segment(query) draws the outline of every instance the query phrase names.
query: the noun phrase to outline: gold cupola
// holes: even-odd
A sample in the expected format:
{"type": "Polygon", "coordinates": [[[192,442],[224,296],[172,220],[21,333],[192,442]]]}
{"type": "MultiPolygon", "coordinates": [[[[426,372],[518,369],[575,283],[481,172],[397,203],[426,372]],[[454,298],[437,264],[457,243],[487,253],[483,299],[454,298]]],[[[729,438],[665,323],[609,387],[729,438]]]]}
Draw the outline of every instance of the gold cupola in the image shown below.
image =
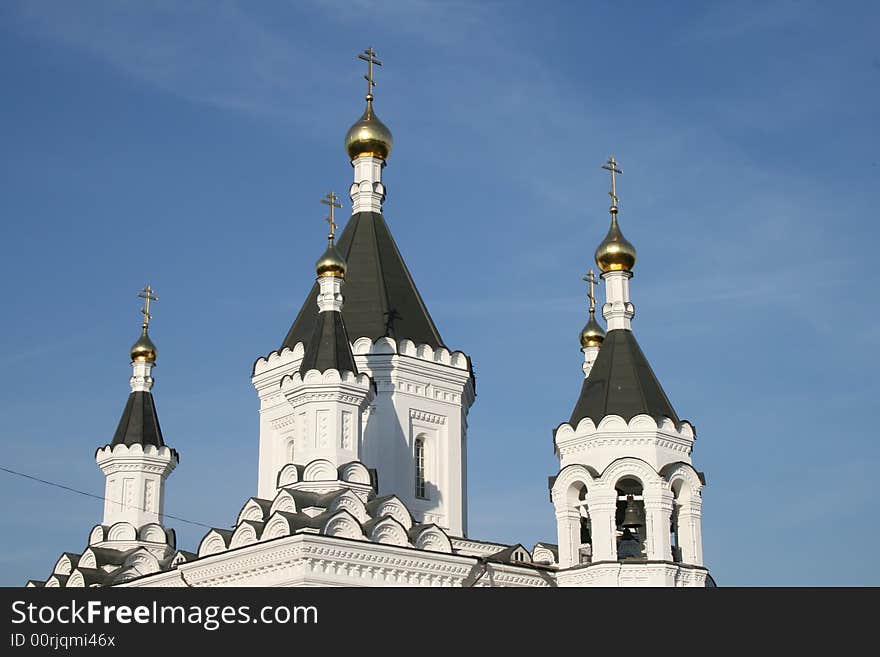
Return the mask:
{"type": "Polygon", "coordinates": [[[336,277],[344,280],[347,269],[347,263],[335,246],[335,209],[342,207],[335,192],[331,191],[323,198],[321,203],[329,206],[329,215],[325,220],[329,223],[328,247],[316,263],[316,273],[318,277],[336,277]]]}
{"type": "Polygon", "coordinates": [[[603,273],[610,271],[632,271],[636,260],[636,248],[622,235],[617,219],[617,208],[612,206],[612,218],[610,227],[604,239],[597,248],[595,254],[595,262],[603,273]]]}
{"type": "Polygon", "coordinates": [[[600,347],[605,338],[605,332],[595,318],[595,314],[591,310],[588,321],[580,333],[580,342],[582,348],[593,347],[600,347]]]}
{"type": "Polygon", "coordinates": [[[132,362],[144,362],[155,363],[157,356],[157,351],[156,347],[148,335],[148,330],[146,324],[142,328],[142,334],[131,348],[130,355],[132,362]]]}
{"type": "Polygon", "coordinates": [[[326,250],[316,264],[316,272],[318,277],[331,276],[344,279],[347,268],[347,264],[332,242],[331,242],[326,250]]]}
{"type": "Polygon", "coordinates": [[[368,84],[368,91],[366,97],[366,109],[358,121],[354,123],[348,131],[345,138],[345,148],[351,160],[368,156],[386,160],[390,154],[393,144],[393,140],[391,132],[388,128],[376,115],[373,108],[373,96],[372,91],[376,83],[373,77],[373,65],[382,66],[382,62],[375,58],[376,53],[371,47],[357,56],[368,63],[368,73],[364,76],[368,84]]]}
{"type": "Polygon", "coordinates": [[[595,317],[596,298],[595,297],[595,285],[600,281],[596,277],[594,272],[591,268],[587,275],[582,279],[588,283],[589,318],[587,323],[582,330],[580,334],[580,343],[582,348],[593,347],[600,347],[605,338],[605,332],[597,321],[595,317]]]}
{"type": "Polygon", "coordinates": [[[595,262],[603,273],[611,271],[632,271],[636,260],[636,249],[623,235],[617,220],[618,208],[618,198],[616,194],[616,183],[615,174],[622,174],[622,170],[617,167],[617,162],[612,155],[602,168],[609,171],[611,175],[611,190],[609,194],[613,200],[609,210],[611,217],[611,224],[607,234],[595,251],[595,262]]]}
{"type": "Polygon", "coordinates": [[[154,295],[154,291],[149,283],[139,292],[138,297],[145,300],[144,307],[140,310],[143,317],[141,335],[131,348],[130,355],[132,362],[142,362],[155,363],[157,356],[157,350],[155,345],[150,338],[148,334],[148,329],[149,323],[152,318],[150,311],[150,301],[158,301],[158,297],[154,295]]]}
{"type": "Polygon", "coordinates": [[[361,157],[368,156],[386,160],[390,154],[393,144],[392,134],[385,124],[375,114],[372,103],[372,95],[368,95],[366,110],[358,121],[354,123],[348,131],[345,138],[345,148],[351,160],[361,157]]]}

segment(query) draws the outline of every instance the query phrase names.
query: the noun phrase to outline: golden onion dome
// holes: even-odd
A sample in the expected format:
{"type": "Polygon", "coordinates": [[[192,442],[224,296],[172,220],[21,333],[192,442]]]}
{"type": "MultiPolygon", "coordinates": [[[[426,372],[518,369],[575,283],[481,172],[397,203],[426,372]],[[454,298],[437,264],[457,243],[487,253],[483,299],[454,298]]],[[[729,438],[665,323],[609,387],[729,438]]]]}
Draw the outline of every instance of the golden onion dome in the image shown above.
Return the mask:
{"type": "Polygon", "coordinates": [[[636,261],[636,249],[623,235],[618,225],[616,212],[612,212],[612,221],[607,235],[597,248],[595,254],[595,261],[602,272],[615,271],[631,271],[636,261]]]}
{"type": "Polygon", "coordinates": [[[148,335],[147,328],[148,327],[144,326],[141,335],[131,348],[130,354],[132,362],[148,362],[153,363],[156,361],[157,353],[156,347],[148,335]]]}
{"type": "Polygon", "coordinates": [[[316,263],[316,272],[319,277],[328,276],[332,276],[344,279],[347,268],[347,263],[338,251],[332,241],[326,250],[316,263]]]}
{"type": "Polygon", "coordinates": [[[595,318],[594,313],[591,312],[587,323],[582,330],[580,334],[580,341],[582,348],[591,347],[597,347],[601,345],[605,337],[605,332],[595,318]]]}
{"type": "Polygon", "coordinates": [[[366,109],[358,121],[354,123],[348,131],[345,138],[345,147],[350,159],[354,160],[359,157],[368,156],[375,157],[386,160],[390,154],[393,144],[392,134],[386,125],[375,115],[372,105],[372,98],[368,98],[366,109]]]}

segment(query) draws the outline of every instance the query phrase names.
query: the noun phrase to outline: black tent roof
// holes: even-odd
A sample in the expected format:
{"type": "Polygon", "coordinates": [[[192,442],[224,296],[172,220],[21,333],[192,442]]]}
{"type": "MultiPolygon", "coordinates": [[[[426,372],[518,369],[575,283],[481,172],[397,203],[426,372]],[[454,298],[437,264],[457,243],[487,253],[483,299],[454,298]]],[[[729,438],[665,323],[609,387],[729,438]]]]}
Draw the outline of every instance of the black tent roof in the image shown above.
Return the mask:
{"type": "Polygon", "coordinates": [[[618,415],[627,421],[640,414],[646,414],[655,418],[668,417],[677,424],[679,419],[631,331],[624,329],[616,329],[608,332],[588,377],[583,384],[581,393],[569,421],[572,427],[587,416],[597,425],[607,415],[618,415]]]}
{"type": "Polygon", "coordinates": [[[335,369],[339,371],[349,371],[357,375],[358,372],[351,349],[349,338],[344,324],[342,314],[336,311],[325,311],[318,314],[315,319],[314,330],[306,345],[305,352],[299,370],[302,375],[313,369],[323,372],[329,369],[335,369]]]}
{"type": "MultiPolygon", "coordinates": [[[[433,322],[381,213],[360,212],[352,215],[337,242],[337,249],[347,262],[346,282],[343,291],[345,302],[342,314],[349,335],[355,340],[361,337],[376,339],[384,336],[396,339],[408,339],[417,344],[425,343],[435,348],[445,346],[433,322]]],[[[287,347],[292,349],[298,342],[309,343],[315,333],[319,314],[316,300],[318,289],[317,282],[309,292],[297,317],[279,349],[287,347]]]]}
{"type": "Polygon", "coordinates": [[[158,447],[163,447],[164,443],[152,394],[145,391],[137,391],[130,394],[111,444],[112,445],[124,444],[130,446],[134,444],[151,445],[158,447]]]}

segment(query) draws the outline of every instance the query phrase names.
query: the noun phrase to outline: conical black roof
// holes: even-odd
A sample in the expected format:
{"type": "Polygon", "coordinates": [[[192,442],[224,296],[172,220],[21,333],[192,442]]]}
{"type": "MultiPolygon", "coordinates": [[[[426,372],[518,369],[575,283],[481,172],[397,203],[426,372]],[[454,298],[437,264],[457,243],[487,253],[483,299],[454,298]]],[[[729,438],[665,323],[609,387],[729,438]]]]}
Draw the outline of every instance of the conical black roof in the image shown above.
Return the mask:
{"type": "Polygon", "coordinates": [[[312,335],[307,343],[304,355],[299,370],[302,375],[313,369],[323,372],[329,369],[334,369],[340,371],[349,371],[357,375],[357,369],[351,349],[350,342],[341,313],[336,311],[327,311],[318,313],[312,335]]]}
{"type": "MultiPolygon", "coordinates": [[[[397,340],[408,339],[417,344],[425,343],[435,348],[445,346],[430,316],[381,213],[361,212],[352,215],[337,242],[337,248],[348,264],[343,292],[345,303],[342,313],[344,324],[352,338],[368,337],[374,340],[385,335],[397,340]]],[[[292,348],[299,342],[309,343],[315,333],[319,314],[316,300],[318,288],[317,282],[308,294],[298,315],[281,346],[292,348]]]]}
{"type": "Polygon", "coordinates": [[[123,444],[129,446],[137,444],[161,447],[165,444],[162,435],[152,394],[145,391],[137,391],[130,394],[111,445],[123,444]]]}
{"type": "Polygon", "coordinates": [[[638,344],[632,330],[616,329],[608,332],[588,377],[583,384],[581,393],[568,424],[574,427],[585,417],[590,417],[596,425],[607,415],[618,415],[628,422],[633,417],[640,414],[646,414],[655,418],[668,417],[678,425],[679,419],[638,344]]]}

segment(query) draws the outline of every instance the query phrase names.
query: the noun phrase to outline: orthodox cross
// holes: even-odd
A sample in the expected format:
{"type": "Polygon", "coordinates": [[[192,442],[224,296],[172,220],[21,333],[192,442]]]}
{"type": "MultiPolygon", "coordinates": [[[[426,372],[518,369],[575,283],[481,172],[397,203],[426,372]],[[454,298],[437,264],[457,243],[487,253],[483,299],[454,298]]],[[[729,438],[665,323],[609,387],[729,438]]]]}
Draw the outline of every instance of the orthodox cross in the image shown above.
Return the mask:
{"type": "Polygon", "coordinates": [[[338,197],[332,190],[321,201],[321,203],[329,206],[329,216],[325,218],[329,225],[328,241],[332,244],[335,236],[335,230],[337,226],[335,223],[335,208],[342,208],[342,204],[338,202],[338,197]]]}
{"type": "Polygon", "coordinates": [[[590,303],[589,306],[589,310],[592,315],[595,311],[596,304],[595,299],[594,286],[599,282],[595,275],[594,270],[590,269],[587,275],[582,279],[587,282],[589,286],[588,297],[590,303]]]}
{"type": "Polygon", "coordinates": [[[364,77],[368,83],[368,87],[367,100],[373,100],[372,88],[377,85],[373,77],[373,65],[382,66],[382,62],[375,58],[376,52],[371,47],[363,51],[363,54],[359,54],[358,58],[367,62],[368,64],[368,72],[364,77]]]}
{"type": "Polygon", "coordinates": [[[158,301],[158,297],[154,295],[154,291],[149,283],[140,291],[140,292],[137,296],[145,300],[145,304],[141,311],[143,315],[143,328],[147,328],[152,317],[150,313],[150,301],[158,301]]]}
{"type": "Polygon", "coordinates": [[[394,337],[394,324],[395,320],[402,318],[397,311],[396,308],[391,308],[390,310],[384,313],[386,320],[385,332],[384,337],[394,337]]]}
{"type": "Polygon", "coordinates": [[[623,173],[621,169],[617,168],[618,163],[616,161],[613,154],[604,166],[602,168],[609,171],[611,176],[611,190],[609,193],[612,199],[612,207],[616,209],[619,198],[616,195],[616,183],[615,174],[621,174],[623,173]]]}

